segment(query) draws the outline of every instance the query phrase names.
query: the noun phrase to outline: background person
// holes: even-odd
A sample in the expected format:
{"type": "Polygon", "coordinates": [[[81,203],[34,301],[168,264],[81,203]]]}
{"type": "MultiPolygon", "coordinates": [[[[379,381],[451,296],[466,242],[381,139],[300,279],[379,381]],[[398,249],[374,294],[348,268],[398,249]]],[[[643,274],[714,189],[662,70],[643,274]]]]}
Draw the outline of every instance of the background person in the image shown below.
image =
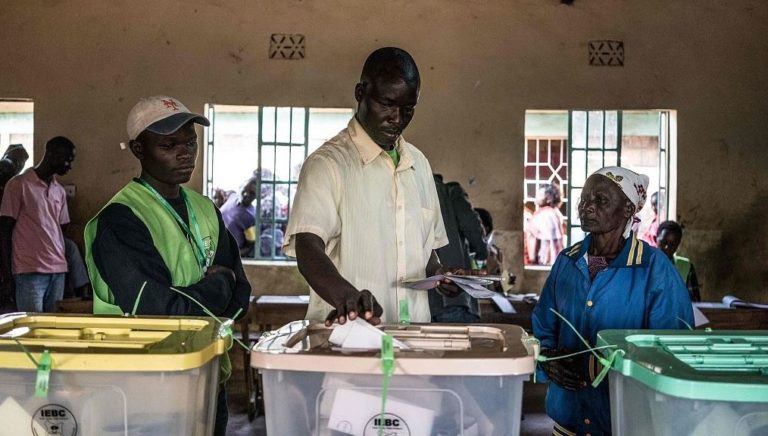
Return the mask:
{"type": "Polygon", "coordinates": [[[284,241],[284,233],[282,228],[285,224],[276,223],[273,230],[272,223],[266,223],[261,226],[261,232],[259,236],[260,253],[262,257],[272,257],[272,250],[274,245],[275,256],[282,256],[283,245],[284,241]]]}
{"type": "Polygon", "coordinates": [[[683,237],[683,229],[676,221],[665,221],[658,226],[657,241],[658,247],[674,264],[678,272],[685,283],[692,301],[697,302],[701,302],[700,288],[695,268],[689,259],[676,254],[683,237]]]}
{"type": "MultiPolygon", "coordinates": [[[[141,165],[141,175],[124,186],[87,225],[85,230],[86,258],[94,290],[94,314],[127,314],[148,315],[208,316],[195,302],[169,288],[173,287],[192,297],[218,317],[233,318],[239,313],[241,317],[247,312],[251,288],[244,273],[236,243],[224,226],[220,213],[211,200],[180,185],[188,182],[194,170],[198,146],[194,123],[209,126],[209,121],[201,115],[191,113],[180,101],[164,95],[141,99],[129,113],[127,123],[130,149],[141,165]]],[[[228,416],[224,384],[232,369],[227,353],[220,359],[222,376],[218,394],[214,435],[225,435],[228,416]]]]}
{"type": "Polygon", "coordinates": [[[530,239],[528,255],[531,264],[548,265],[553,264],[557,255],[563,248],[563,216],[559,209],[561,202],[561,196],[559,186],[551,184],[544,184],[539,189],[537,196],[537,209],[528,223],[528,228],[530,239]]]}
{"type": "MultiPolygon", "coordinates": [[[[65,276],[64,298],[75,296],[88,298],[90,295],[90,284],[83,258],[77,245],[73,240],[64,236],[65,256],[67,263],[67,272],[65,276]]],[[[4,188],[8,181],[20,173],[25,165],[29,157],[28,153],[22,144],[10,144],[0,161],[0,199],[2,199],[4,188]]],[[[0,298],[0,301],[5,301],[11,310],[16,310],[15,303],[15,297],[12,293],[0,298]]]]}
{"type": "Polygon", "coordinates": [[[239,195],[231,194],[220,209],[225,226],[233,236],[239,250],[241,257],[253,257],[253,253],[255,238],[255,217],[256,209],[252,203],[257,199],[259,180],[255,177],[251,177],[242,184],[239,195]]]}
{"type": "Polygon", "coordinates": [[[483,230],[483,236],[486,244],[488,255],[487,259],[483,267],[488,275],[498,275],[502,273],[503,267],[503,254],[501,250],[496,244],[493,222],[492,216],[489,211],[483,208],[474,208],[480,220],[483,230]]]}
{"type": "MultiPolygon", "coordinates": [[[[435,174],[434,179],[441,212],[449,244],[436,250],[441,263],[446,266],[468,270],[472,269],[472,260],[485,261],[487,257],[487,246],[483,237],[484,233],[478,214],[474,211],[466,193],[459,183],[455,182],[444,183],[441,175],[435,174]]],[[[432,322],[453,323],[470,323],[480,321],[478,301],[463,291],[454,297],[447,297],[433,289],[428,291],[432,322]]]]}
{"type": "MultiPolygon", "coordinates": [[[[620,167],[607,167],[599,170],[586,180],[577,206],[582,229],[588,233],[584,240],[561,252],[552,268],[533,313],[532,323],[535,336],[541,341],[542,355],[552,358],[587,349],[577,335],[555,312],[567,319],[590,344],[595,345],[598,331],[606,329],[683,329],[694,324],[691,301],[679,275],[662,252],[639,240],[631,230],[634,216],[645,202],[648,177],[620,167]]],[[[550,381],[546,401],[547,413],[555,422],[554,434],[611,434],[610,401],[607,379],[594,388],[591,384],[600,368],[591,354],[584,353],[573,357],[542,362],[538,371],[542,381],[550,381]]]]}
{"type": "Polygon", "coordinates": [[[2,197],[2,190],[11,178],[21,173],[29,157],[28,153],[22,144],[10,144],[0,159],[0,200],[2,197]]]}
{"type": "MultiPolygon", "coordinates": [[[[10,144],[0,159],[0,201],[1,201],[5,187],[8,181],[20,173],[25,165],[29,157],[27,152],[22,144],[10,144]]],[[[0,275],[0,313],[8,311],[15,311],[15,292],[12,284],[13,280],[10,280],[5,283],[2,282],[2,275],[0,275]]]]}
{"type": "Polygon", "coordinates": [[[235,191],[227,191],[221,188],[214,188],[213,193],[211,199],[217,208],[221,208],[227,200],[235,191]]]}
{"type": "Polygon", "coordinates": [[[64,175],[71,169],[76,153],[75,145],[67,138],[58,135],[46,143],[44,156],[36,166],[13,178],[6,184],[0,208],[0,242],[2,279],[7,296],[15,290],[16,304],[19,311],[32,312],[55,312],[57,302],[63,298],[65,275],[68,271],[62,227],[70,222],[64,187],[56,180],[56,175],[64,175]]]}
{"type": "Polygon", "coordinates": [[[651,195],[650,202],[652,209],[652,218],[647,228],[643,231],[641,239],[649,243],[653,247],[657,247],[657,237],[659,224],[658,207],[658,192],[656,192],[651,195]]]}

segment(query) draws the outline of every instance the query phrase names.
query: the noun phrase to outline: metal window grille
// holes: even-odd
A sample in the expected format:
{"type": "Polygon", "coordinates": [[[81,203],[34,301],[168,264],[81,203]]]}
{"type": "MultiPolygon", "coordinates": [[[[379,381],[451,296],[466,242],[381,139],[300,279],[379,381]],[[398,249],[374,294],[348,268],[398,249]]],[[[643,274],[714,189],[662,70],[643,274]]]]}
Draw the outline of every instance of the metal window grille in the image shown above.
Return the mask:
{"type": "Polygon", "coordinates": [[[555,184],[559,186],[562,194],[561,212],[565,215],[568,202],[568,141],[566,137],[526,137],[525,150],[524,203],[531,211],[535,211],[536,196],[540,187],[545,184],[555,184]]]}
{"type": "MultiPolygon", "coordinates": [[[[524,149],[524,204],[531,211],[536,211],[536,198],[539,188],[546,183],[557,183],[562,188],[562,212],[566,221],[565,246],[571,245],[585,236],[581,229],[578,214],[578,205],[584,184],[589,174],[604,166],[623,165],[632,168],[638,167],[652,178],[649,193],[658,192],[658,218],[660,222],[674,215],[675,175],[674,163],[675,149],[675,119],[673,111],[662,110],[632,111],[572,110],[567,112],[568,118],[567,130],[559,137],[557,130],[542,136],[527,135],[524,149]],[[658,121],[658,128],[653,127],[654,116],[658,121]]],[[[649,213],[646,209],[640,231],[647,229],[649,213]]]]}
{"type": "Polygon", "coordinates": [[[299,172],[309,152],[322,142],[324,136],[330,135],[327,139],[340,130],[342,119],[345,126],[352,113],[352,109],[328,109],[322,108],[259,106],[237,107],[209,104],[206,113],[212,124],[206,130],[204,182],[204,192],[212,199],[218,183],[228,184],[232,188],[233,178],[229,166],[234,158],[227,153],[237,152],[246,155],[248,171],[242,175],[242,181],[252,175],[259,180],[259,194],[254,202],[256,238],[252,257],[259,259],[282,260],[288,259],[282,251],[282,244],[298,182],[299,172]],[[239,120],[233,127],[226,124],[226,111],[250,117],[245,121],[239,120]],[[219,155],[220,161],[214,162],[217,155],[215,141],[221,141],[219,155]],[[228,135],[240,138],[238,144],[226,139],[228,135]],[[310,123],[314,123],[314,132],[310,138],[310,123]],[[230,182],[221,182],[222,178],[230,182]]]}
{"type": "Polygon", "coordinates": [[[259,112],[259,123],[262,127],[259,136],[259,174],[261,194],[257,202],[256,228],[259,232],[255,253],[257,258],[285,259],[281,246],[286,229],[292,201],[296,191],[300,166],[307,156],[308,144],[309,110],[305,107],[262,107],[259,112]],[[270,122],[273,128],[266,126],[270,122]]]}
{"type": "Polygon", "coordinates": [[[621,157],[622,115],[621,111],[569,111],[569,134],[570,144],[568,161],[571,169],[568,174],[568,198],[572,199],[567,210],[567,235],[566,246],[582,239],[584,235],[578,215],[578,204],[582,189],[589,174],[605,166],[621,166],[621,157]]]}

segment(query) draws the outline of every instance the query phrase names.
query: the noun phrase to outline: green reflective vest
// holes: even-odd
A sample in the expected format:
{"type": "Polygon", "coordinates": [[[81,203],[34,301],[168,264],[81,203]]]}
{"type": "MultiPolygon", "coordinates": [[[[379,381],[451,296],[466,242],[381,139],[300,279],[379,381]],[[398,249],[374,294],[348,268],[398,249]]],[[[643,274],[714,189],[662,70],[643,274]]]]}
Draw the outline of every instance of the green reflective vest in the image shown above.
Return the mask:
{"type": "MultiPolygon", "coordinates": [[[[169,270],[171,275],[172,286],[177,287],[189,286],[200,281],[205,273],[198,263],[194,250],[176,221],[150,191],[137,182],[132,181],[114,196],[107,204],[118,203],[129,207],[137,218],[141,220],[148,229],[154,244],[169,270]]],[[[115,304],[113,292],[101,277],[93,258],[92,245],[96,236],[99,213],[85,227],[86,262],[93,289],[94,305],[94,314],[102,314],[123,315],[123,310],[115,304]]],[[[219,232],[218,218],[212,201],[195,192],[181,187],[186,195],[189,207],[193,208],[197,217],[208,263],[216,253],[219,232]]]]}
{"type": "MultiPolygon", "coordinates": [[[[118,203],[129,207],[148,229],[154,244],[169,270],[173,287],[185,287],[198,282],[204,277],[205,273],[199,264],[192,246],[174,218],[150,191],[139,183],[132,181],[114,196],[107,204],[118,203]]],[[[85,226],[86,261],[93,290],[93,314],[124,315],[123,310],[115,304],[113,292],[102,278],[94,261],[92,247],[96,235],[99,213],[85,226]]],[[[215,207],[210,200],[195,192],[182,187],[188,202],[188,207],[193,208],[197,218],[208,264],[210,264],[216,253],[219,234],[219,225],[215,207]]],[[[220,359],[220,383],[226,381],[231,373],[231,363],[227,352],[220,359]]]]}
{"type": "Polygon", "coordinates": [[[684,257],[676,256],[678,255],[673,255],[674,259],[675,266],[679,274],[681,275],[683,282],[687,284],[687,279],[691,269],[691,263],[689,259],[684,257]]]}

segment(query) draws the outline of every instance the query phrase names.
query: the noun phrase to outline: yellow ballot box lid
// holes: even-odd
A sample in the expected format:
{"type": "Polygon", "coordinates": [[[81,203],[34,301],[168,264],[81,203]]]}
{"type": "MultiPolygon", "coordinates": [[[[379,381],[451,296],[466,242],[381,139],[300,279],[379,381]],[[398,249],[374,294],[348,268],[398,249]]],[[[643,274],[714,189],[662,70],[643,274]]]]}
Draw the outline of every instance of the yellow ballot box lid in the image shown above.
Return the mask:
{"type": "Polygon", "coordinates": [[[184,371],[201,367],[211,360],[225,353],[232,339],[222,332],[221,323],[210,317],[162,317],[158,316],[124,317],[92,315],[19,313],[13,313],[0,316],[0,369],[35,369],[30,356],[36,359],[46,350],[51,353],[54,371],[184,371]]]}

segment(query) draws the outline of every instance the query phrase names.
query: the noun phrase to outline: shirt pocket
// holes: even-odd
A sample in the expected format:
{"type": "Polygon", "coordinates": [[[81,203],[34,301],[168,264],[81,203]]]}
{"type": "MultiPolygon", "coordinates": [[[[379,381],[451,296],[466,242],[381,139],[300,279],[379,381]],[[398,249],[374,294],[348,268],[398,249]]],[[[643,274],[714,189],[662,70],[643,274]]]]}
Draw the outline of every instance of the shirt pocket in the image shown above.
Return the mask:
{"type": "Polygon", "coordinates": [[[61,197],[52,195],[50,196],[46,196],[43,201],[33,202],[33,208],[36,220],[44,220],[51,222],[55,225],[59,225],[62,211],[65,199],[61,197]]]}

